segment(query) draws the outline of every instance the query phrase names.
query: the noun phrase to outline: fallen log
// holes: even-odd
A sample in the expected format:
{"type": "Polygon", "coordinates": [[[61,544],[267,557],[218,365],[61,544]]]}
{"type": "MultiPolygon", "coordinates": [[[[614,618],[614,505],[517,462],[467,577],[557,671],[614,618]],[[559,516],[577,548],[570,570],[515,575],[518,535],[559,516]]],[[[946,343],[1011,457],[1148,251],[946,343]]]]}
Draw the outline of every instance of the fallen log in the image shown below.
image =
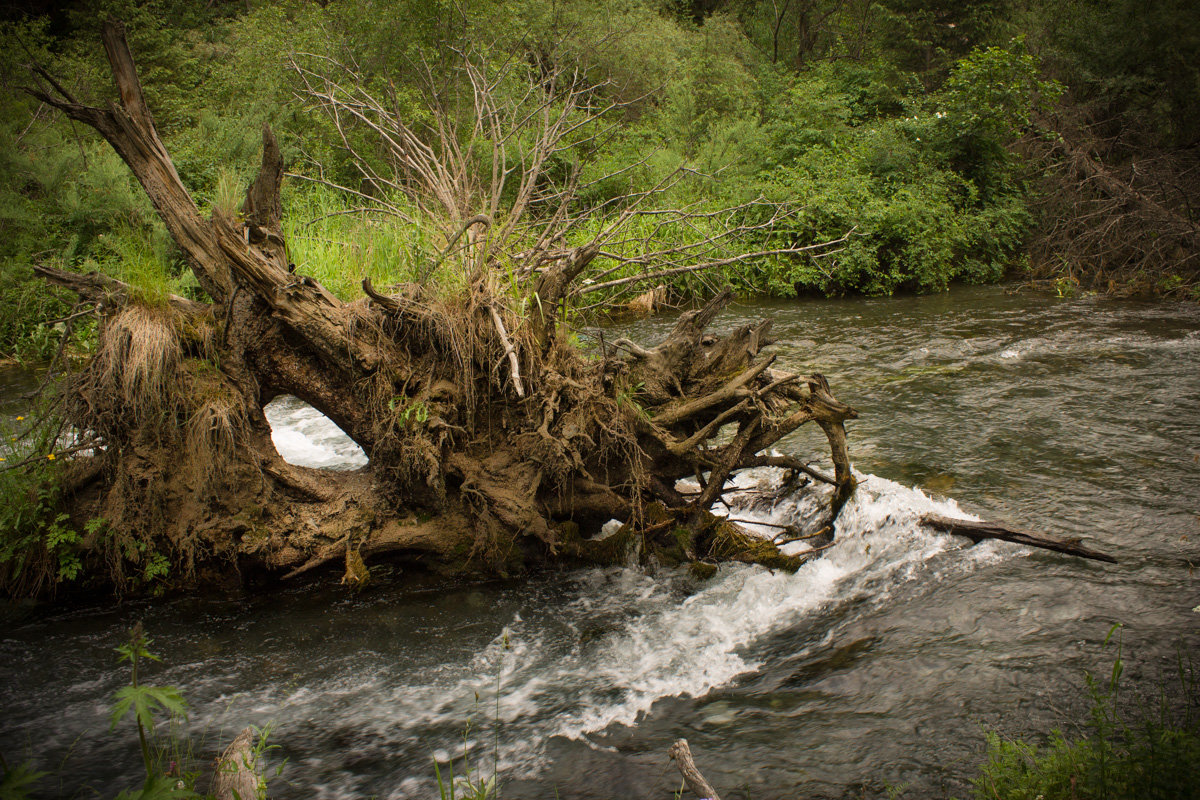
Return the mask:
{"type": "Polygon", "coordinates": [[[1018,529],[991,522],[977,522],[968,520],[951,518],[934,514],[926,514],[921,519],[921,523],[950,534],[964,536],[971,539],[976,544],[985,539],[996,539],[1094,560],[1117,564],[1117,559],[1107,554],[1084,547],[1077,538],[1063,538],[1035,532],[1018,529]]]}
{"type": "MultiPolygon", "coordinates": [[[[60,387],[66,421],[99,441],[80,473],[98,476],[73,510],[80,520],[102,517],[126,538],[119,546],[95,536],[92,561],[107,566],[118,589],[134,585],[125,573],[144,569],[129,553],[152,552],[169,560],[186,582],[233,567],[290,577],[354,553],[356,583],[370,575],[362,559],[392,554],[448,571],[510,575],[534,564],[625,564],[631,555],[648,564],[713,569],[713,562],[735,560],[793,571],[828,544],[794,557],[712,512],[733,476],[747,469],[773,465],[832,485],[826,533],[855,489],[844,424],[859,414],[834,396],[825,376],[775,370],[769,319],[717,336],[706,330],[733,297],[729,288],[680,317],[665,339],[648,347],[621,338],[597,360],[575,346],[564,322],[583,293],[749,258],[725,258],[597,282],[616,268],[584,278],[598,257],[621,261],[609,244],[649,197],[635,194],[595,240],[567,248],[565,231],[587,228],[572,216],[570,186],[548,195],[563,204],[538,215],[517,204],[494,236],[473,237],[470,228],[496,217],[476,214],[504,192],[447,207],[446,245],[434,268],[458,273],[444,288],[401,282],[385,294],[363,279],[363,297],[340,299],[290,263],[282,220],[283,156],[269,127],[264,126],[261,166],[238,215],[217,210],[202,216],[157,134],[121,24],[105,23],[102,37],[120,99],[97,108],[83,104],[42,71],[43,86],[26,91],[101,134],[129,166],[168,229],[204,293],[152,305],[110,277],[39,267],[46,280],[74,292],[101,317],[91,362],[60,387]],[[287,465],[275,450],[263,407],[289,393],[322,412],[370,456],[368,466],[336,473],[287,465]],[[810,422],[825,433],[832,474],[793,456],[769,455],[778,441],[810,422]],[[597,536],[612,519],[622,523],[617,536],[597,536]],[[676,483],[695,479],[700,490],[682,494],[676,483]]],[[[1098,560],[1116,561],[1068,539],[930,515],[924,524],[976,540],[994,538],[1098,560]]],[[[300,69],[311,97],[322,109],[341,109],[375,134],[396,129],[415,145],[417,133],[380,106],[384,119],[342,103],[315,73],[300,69]]],[[[388,184],[442,199],[460,197],[405,173],[388,184]]],[[[581,126],[560,120],[540,133],[547,157],[565,147],[561,136],[581,126]]],[[[545,182],[537,158],[520,180],[529,191],[545,182]]],[[[637,263],[675,258],[677,250],[651,251],[637,263]]],[[[459,151],[438,146],[419,150],[426,155],[459,151]]]]}

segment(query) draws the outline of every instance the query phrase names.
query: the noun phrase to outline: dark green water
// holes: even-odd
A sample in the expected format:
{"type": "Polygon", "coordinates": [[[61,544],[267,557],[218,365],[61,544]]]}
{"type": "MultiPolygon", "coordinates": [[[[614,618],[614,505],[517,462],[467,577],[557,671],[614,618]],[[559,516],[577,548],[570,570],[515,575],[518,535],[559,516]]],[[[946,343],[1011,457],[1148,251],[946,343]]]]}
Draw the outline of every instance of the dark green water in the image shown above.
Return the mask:
{"type": "MultiPolygon", "coordinates": [[[[1086,711],[1083,671],[1107,671],[1115,654],[1099,645],[1114,622],[1123,622],[1129,690],[1153,689],[1163,668],[1200,643],[1200,516],[1200,311],[1196,307],[1007,294],[992,287],[921,298],[758,304],[730,309],[717,326],[770,316],[783,365],[828,374],[837,396],[863,414],[850,428],[852,457],[867,483],[840,520],[839,545],[792,577],[737,565],[697,588],[681,577],[612,569],[445,590],[398,579],[352,596],[333,586],[220,601],[193,599],[37,615],[3,630],[0,749],[11,761],[29,746],[51,767],[66,759],[64,794],[85,783],[111,796],[136,758],[136,735],[108,733],[105,718],[110,696],[124,681],[111,652],[130,623],[143,619],[165,661],[153,679],[180,686],[193,705],[189,728],[207,751],[245,724],[275,722],[274,740],[290,760],[273,798],[434,797],[432,760],[461,755],[464,737],[479,768],[498,762],[506,795],[515,798],[666,798],[679,784],[664,752],[675,737],[687,736],[702,769],[725,797],[885,797],[887,785],[909,784],[911,797],[962,795],[982,753],[985,725],[1019,736],[1071,727],[1086,711]],[[919,528],[913,519],[927,509],[954,512],[954,502],[966,512],[1084,539],[1122,559],[1113,567],[992,543],[973,547],[919,528]]],[[[808,500],[798,497],[777,507],[738,512],[777,520],[803,513],[808,500]]],[[[670,328],[670,319],[629,325],[622,333],[649,342],[670,328]]],[[[820,440],[805,434],[784,447],[805,455],[820,451],[820,440]]]]}

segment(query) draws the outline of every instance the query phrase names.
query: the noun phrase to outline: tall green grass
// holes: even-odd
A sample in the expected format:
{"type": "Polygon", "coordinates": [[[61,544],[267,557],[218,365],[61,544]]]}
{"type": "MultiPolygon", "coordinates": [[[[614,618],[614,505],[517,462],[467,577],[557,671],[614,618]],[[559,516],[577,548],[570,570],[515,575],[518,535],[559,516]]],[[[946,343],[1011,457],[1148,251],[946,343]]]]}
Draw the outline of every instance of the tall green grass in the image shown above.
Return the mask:
{"type": "MultiPolygon", "coordinates": [[[[390,216],[355,210],[354,199],[325,186],[299,186],[285,191],[283,227],[290,258],[298,273],[312,277],[341,299],[351,300],[363,297],[362,280],[367,277],[380,292],[396,284],[415,281],[427,266],[433,263],[440,251],[432,225],[411,222],[390,216]]],[[[450,275],[450,269],[431,277],[435,281],[450,275]]],[[[414,219],[420,219],[419,212],[411,208],[414,219]]]]}
{"type": "Polygon", "coordinates": [[[157,222],[151,226],[119,225],[111,231],[98,235],[98,251],[95,258],[85,260],[81,265],[84,271],[95,269],[130,285],[139,300],[152,304],[164,304],[170,295],[190,296],[199,293],[199,285],[190,269],[182,262],[177,250],[164,226],[157,222]]]}

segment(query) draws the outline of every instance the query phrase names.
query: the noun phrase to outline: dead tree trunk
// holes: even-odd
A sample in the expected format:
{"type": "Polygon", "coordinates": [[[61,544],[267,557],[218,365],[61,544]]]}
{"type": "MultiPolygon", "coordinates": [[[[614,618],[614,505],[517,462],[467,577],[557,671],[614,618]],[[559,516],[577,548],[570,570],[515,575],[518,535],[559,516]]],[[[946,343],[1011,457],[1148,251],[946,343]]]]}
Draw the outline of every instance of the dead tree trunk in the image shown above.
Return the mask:
{"type": "Polygon", "coordinates": [[[266,800],[265,787],[261,775],[261,768],[255,752],[255,733],[253,728],[245,727],[223,752],[217,762],[212,783],[212,794],[218,800],[266,800]]]}
{"type": "Polygon", "coordinates": [[[264,127],[262,165],[237,219],[219,211],[202,218],[157,134],[120,25],[106,24],[103,40],[121,97],[106,109],[83,106],[56,83],[30,93],[98,131],[122,156],[147,193],[211,302],[176,299],[150,305],[110,278],[42,269],[46,278],[95,303],[102,320],[97,354],[65,389],[68,420],[103,443],[91,456],[103,471],[77,498],[81,516],[105,518],[108,525],[88,542],[123,582],[156,554],[175,563],[179,577],[198,580],[233,563],[289,577],[329,562],[346,562],[348,580],[365,580],[364,560],[395,552],[446,567],[512,572],[529,563],[614,563],[637,551],[643,559],[671,563],[736,559],[793,569],[803,562],[709,512],[735,471],[771,463],[833,483],[835,512],[853,489],[843,423],[857,414],[834,398],[823,375],[793,375],[772,369],[767,322],[746,326],[723,338],[705,331],[730,298],[728,291],[682,317],[666,340],[648,348],[626,341],[591,358],[570,347],[556,327],[556,313],[598,248],[576,248],[530,276],[528,315],[515,314],[515,301],[480,272],[461,296],[439,297],[416,285],[385,295],[364,281],[364,298],[344,303],[310,278],[290,272],[281,222],[282,159],[271,131],[264,127]],[[358,471],[333,473],[290,466],[275,451],[262,407],[283,393],[294,395],[322,411],[364,449],[371,462],[358,471]],[[812,421],[828,435],[835,472],[830,478],[792,459],[762,455],[785,435],[812,421]],[[590,538],[610,518],[624,523],[616,537],[590,538]],[[678,479],[695,477],[700,493],[687,496],[676,489],[678,479]]]}

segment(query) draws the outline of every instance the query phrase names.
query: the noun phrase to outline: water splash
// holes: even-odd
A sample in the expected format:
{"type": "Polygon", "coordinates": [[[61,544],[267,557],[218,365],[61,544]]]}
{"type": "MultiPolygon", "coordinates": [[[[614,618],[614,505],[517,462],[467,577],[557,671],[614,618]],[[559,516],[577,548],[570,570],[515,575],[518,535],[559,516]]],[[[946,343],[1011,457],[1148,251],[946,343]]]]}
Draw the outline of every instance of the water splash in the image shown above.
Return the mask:
{"type": "MultiPolygon", "coordinates": [[[[634,725],[665,697],[700,697],[762,667],[753,652],[773,635],[809,617],[835,615],[844,605],[889,603],[907,582],[929,578],[929,563],[940,553],[959,546],[953,538],[921,528],[916,521],[925,512],[967,517],[953,501],[940,501],[880,477],[860,474],[863,486],[839,516],[835,545],[792,575],[739,564],[723,564],[715,577],[696,587],[676,572],[654,576],[632,569],[587,570],[569,576],[566,596],[545,597],[512,615],[487,644],[461,663],[445,660],[431,666],[371,664],[352,658],[330,670],[328,675],[280,698],[275,687],[262,687],[242,709],[274,707],[280,737],[288,739],[319,716],[330,723],[312,745],[326,755],[308,766],[318,774],[299,779],[305,785],[321,784],[326,796],[350,798],[369,791],[397,797],[432,791],[430,759],[446,762],[468,751],[475,762],[509,775],[534,776],[547,766],[546,742],[559,736],[604,748],[602,734],[616,725],[634,725]],[[349,737],[358,759],[376,757],[410,766],[394,773],[383,786],[354,769],[341,769],[327,754],[345,749],[349,737]]],[[[804,489],[765,505],[749,493],[731,501],[727,513],[737,518],[775,525],[792,523],[819,507],[820,495],[804,489]]],[[[740,479],[742,487],[771,485],[778,477],[769,470],[756,470],[740,479]]],[[[983,561],[1000,556],[987,546],[971,550],[967,560],[983,561]]]]}

